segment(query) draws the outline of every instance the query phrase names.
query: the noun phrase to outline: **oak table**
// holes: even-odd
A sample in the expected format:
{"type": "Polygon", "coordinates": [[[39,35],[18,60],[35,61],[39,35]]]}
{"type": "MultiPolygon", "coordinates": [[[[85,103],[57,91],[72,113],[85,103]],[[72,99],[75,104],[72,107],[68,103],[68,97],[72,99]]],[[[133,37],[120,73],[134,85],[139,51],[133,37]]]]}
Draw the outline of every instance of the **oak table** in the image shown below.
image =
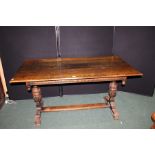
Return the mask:
{"type": "Polygon", "coordinates": [[[33,98],[36,104],[35,125],[41,125],[41,113],[44,112],[62,111],[67,110],[91,109],[96,108],[110,108],[114,119],[119,119],[119,114],[116,108],[115,98],[117,89],[117,81],[121,81],[124,86],[128,77],[134,76],[142,76],[143,74],[128,64],[118,56],[111,55],[113,56],[106,56],[86,58],[58,58],[36,59],[31,59],[24,62],[10,81],[11,84],[21,83],[25,83],[27,90],[32,90],[33,98]],[[41,90],[40,85],[53,85],[57,84],[58,85],[74,83],[102,82],[106,81],[110,81],[108,95],[104,98],[106,103],[82,104],[75,105],[53,106],[47,107],[43,106],[41,90]]]}

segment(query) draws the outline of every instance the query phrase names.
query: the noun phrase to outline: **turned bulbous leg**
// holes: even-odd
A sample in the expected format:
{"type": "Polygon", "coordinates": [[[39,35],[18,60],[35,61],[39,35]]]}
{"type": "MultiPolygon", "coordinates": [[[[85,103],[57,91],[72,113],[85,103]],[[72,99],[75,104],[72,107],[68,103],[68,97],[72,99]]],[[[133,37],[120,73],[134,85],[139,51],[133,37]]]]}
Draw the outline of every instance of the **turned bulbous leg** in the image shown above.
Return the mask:
{"type": "Polygon", "coordinates": [[[117,89],[117,84],[114,80],[113,82],[110,82],[109,87],[108,97],[107,95],[105,98],[105,99],[108,105],[109,103],[110,105],[110,106],[113,116],[114,119],[119,119],[119,114],[116,108],[115,98],[117,89]]]}
{"type": "Polygon", "coordinates": [[[36,104],[36,108],[35,121],[35,125],[37,125],[37,126],[41,124],[41,112],[43,103],[42,100],[41,89],[37,86],[33,86],[32,88],[32,92],[33,98],[36,104]]]}

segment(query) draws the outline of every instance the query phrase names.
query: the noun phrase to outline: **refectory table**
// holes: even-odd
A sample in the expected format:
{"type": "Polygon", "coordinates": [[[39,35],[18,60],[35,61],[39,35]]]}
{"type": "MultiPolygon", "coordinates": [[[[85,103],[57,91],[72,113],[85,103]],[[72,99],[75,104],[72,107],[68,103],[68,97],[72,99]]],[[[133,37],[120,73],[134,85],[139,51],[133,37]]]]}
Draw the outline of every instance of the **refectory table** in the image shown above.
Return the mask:
{"type": "Polygon", "coordinates": [[[128,77],[142,76],[143,74],[128,64],[118,56],[111,55],[113,56],[106,56],[86,58],[57,58],[35,59],[30,59],[25,61],[17,71],[16,73],[10,81],[11,84],[21,83],[25,83],[27,90],[32,90],[33,98],[36,104],[35,125],[41,125],[41,112],[49,112],[69,110],[89,109],[98,108],[110,108],[114,119],[119,119],[119,114],[116,108],[115,98],[117,89],[117,81],[121,81],[124,86],[128,77]],[[53,106],[43,106],[41,90],[40,85],[58,85],[74,83],[80,83],[101,82],[110,81],[108,95],[104,98],[106,103],[82,104],[73,105],[53,106]]]}

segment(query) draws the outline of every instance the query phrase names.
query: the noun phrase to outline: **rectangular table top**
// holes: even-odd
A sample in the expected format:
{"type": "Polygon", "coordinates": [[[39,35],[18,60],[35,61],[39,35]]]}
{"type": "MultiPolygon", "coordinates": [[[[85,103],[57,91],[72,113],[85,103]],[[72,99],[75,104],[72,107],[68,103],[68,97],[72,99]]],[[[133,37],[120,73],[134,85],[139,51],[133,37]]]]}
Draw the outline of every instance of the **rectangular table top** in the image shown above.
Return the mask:
{"type": "Polygon", "coordinates": [[[80,80],[83,81],[87,81],[88,78],[91,82],[91,79],[100,79],[104,81],[104,79],[113,78],[125,77],[134,76],[142,76],[143,74],[128,64],[118,56],[100,56],[102,57],[81,58],[59,58],[35,59],[31,59],[24,62],[10,81],[10,83],[22,83],[29,82],[50,81],[55,81],[55,84],[66,83],[73,83],[72,81],[80,80]]]}

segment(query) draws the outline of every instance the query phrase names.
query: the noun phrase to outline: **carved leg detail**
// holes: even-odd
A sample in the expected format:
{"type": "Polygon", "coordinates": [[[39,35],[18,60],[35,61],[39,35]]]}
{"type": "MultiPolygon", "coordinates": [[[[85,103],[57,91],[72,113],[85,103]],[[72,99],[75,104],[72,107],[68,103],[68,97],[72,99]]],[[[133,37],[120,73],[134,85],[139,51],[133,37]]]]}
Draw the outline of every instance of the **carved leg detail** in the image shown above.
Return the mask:
{"type": "Polygon", "coordinates": [[[115,98],[117,89],[117,84],[115,81],[111,82],[110,81],[109,88],[109,94],[108,92],[109,96],[105,97],[106,101],[110,104],[110,106],[113,116],[114,119],[119,119],[119,114],[116,108],[115,98]]]}
{"type": "Polygon", "coordinates": [[[41,124],[41,112],[43,104],[42,100],[41,89],[37,86],[33,86],[32,91],[33,98],[36,104],[36,108],[35,121],[35,125],[37,126],[41,124]]]}

